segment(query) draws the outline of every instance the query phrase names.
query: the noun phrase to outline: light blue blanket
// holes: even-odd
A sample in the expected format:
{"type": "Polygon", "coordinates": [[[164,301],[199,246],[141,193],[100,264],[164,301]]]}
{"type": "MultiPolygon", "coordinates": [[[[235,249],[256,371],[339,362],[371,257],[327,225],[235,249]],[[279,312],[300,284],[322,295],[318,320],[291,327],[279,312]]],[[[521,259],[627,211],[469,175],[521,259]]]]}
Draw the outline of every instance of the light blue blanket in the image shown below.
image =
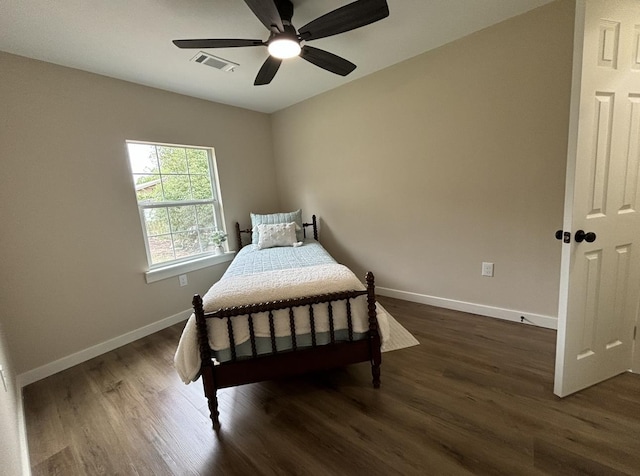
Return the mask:
{"type": "Polygon", "coordinates": [[[247,245],[241,249],[224,274],[222,278],[240,276],[271,271],[337,263],[316,240],[306,239],[303,245],[298,247],[278,247],[259,250],[257,246],[253,244],[247,245]]]}

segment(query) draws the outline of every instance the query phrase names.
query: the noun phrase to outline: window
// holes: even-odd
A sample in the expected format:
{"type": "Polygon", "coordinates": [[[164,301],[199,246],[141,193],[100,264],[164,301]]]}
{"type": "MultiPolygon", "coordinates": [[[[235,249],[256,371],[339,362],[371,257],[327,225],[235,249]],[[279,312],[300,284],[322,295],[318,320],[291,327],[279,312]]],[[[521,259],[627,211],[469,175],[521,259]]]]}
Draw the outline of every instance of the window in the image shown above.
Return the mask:
{"type": "Polygon", "coordinates": [[[218,230],[224,231],[214,159],[213,150],[208,148],[127,141],[129,159],[145,241],[150,270],[176,264],[211,255],[216,247],[212,239],[214,232],[218,230]]]}

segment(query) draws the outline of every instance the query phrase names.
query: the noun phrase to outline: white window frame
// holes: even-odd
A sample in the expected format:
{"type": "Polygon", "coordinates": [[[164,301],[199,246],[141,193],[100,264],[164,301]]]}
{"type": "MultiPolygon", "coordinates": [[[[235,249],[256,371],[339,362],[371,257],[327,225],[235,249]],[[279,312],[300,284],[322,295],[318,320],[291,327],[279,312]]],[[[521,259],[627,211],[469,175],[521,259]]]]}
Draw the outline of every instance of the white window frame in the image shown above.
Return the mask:
{"type": "MultiPolygon", "coordinates": [[[[167,147],[203,150],[207,152],[211,187],[212,185],[212,199],[197,199],[157,202],[139,202],[137,194],[135,194],[147,258],[148,268],[145,273],[146,281],[150,283],[217,264],[232,261],[235,252],[229,252],[225,242],[225,254],[217,255],[210,251],[206,251],[196,254],[160,263],[153,264],[145,219],[145,210],[156,208],[167,208],[194,205],[212,205],[214,212],[214,220],[217,228],[226,232],[223,209],[214,150],[212,147],[184,145],[134,140],[126,140],[127,152],[129,144],[136,144],[167,147]]],[[[133,180],[135,175],[130,167],[131,176],[133,180]]],[[[135,179],[133,181],[135,193],[135,179]]]]}

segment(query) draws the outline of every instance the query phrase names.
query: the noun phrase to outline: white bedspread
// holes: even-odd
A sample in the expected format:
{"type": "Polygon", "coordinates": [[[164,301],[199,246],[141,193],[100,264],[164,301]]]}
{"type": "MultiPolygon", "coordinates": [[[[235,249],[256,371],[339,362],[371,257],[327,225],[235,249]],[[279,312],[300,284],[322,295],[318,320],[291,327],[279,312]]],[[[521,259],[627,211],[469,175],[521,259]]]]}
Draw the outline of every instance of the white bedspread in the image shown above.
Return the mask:
{"type": "MultiPolygon", "coordinates": [[[[364,286],[348,268],[339,264],[325,264],[315,266],[269,271],[249,275],[224,277],[210,288],[203,298],[204,312],[212,312],[222,308],[350,290],[366,290],[364,286]]],[[[175,367],[181,378],[187,384],[198,377],[200,366],[195,315],[189,318],[182,335],[174,359],[175,367]]],[[[208,319],[209,345],[214,351],[229,348],[229,342],[226,319],[208,319]]],[[[365,295],[351,300],[354,332],[363,333],[368,330],[367,300],[365,295]]],[[[248,320],[245,316],[233,319],[235,344],[238,345],[250,339],[248,320]]],[[[288,309],[274,311],[275,331],[277,337],[290,335],[288,309]]],[[[294,316],[296,327],[296,334],[310,334],[308,307],[295,308],[294,316]]],[[[315,328],[317,333],[329,331],[327,304],[314,305],[315,328]]],[[[270,337],[268,319],[266,313],[253,314],[255,337],[270,337]]],[[[377,313],[380,335],[383,343],[388,339],[389,327],[386,311],[378,305],[377,313]]],[[[334,330],[347,329],[346,312],[339,312],[340,303],[334,303],[334,330]]]]}

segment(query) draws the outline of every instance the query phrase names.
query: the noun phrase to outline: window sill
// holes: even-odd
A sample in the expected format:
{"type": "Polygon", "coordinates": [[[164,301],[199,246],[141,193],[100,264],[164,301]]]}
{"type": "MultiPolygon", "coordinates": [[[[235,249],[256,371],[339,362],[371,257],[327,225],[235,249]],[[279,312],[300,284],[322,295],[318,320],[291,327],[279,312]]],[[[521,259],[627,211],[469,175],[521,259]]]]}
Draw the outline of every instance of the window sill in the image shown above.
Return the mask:
{"type": "Polygon", "coordinates": [[[153,269],[146,272],[145,277],[148,284],[173,277],[190,272],[205,268],[210,266],[228,262],[232,260],[235,255],[235,251],[227,252],[222,255],[213,255],[185,262],[170,265],[153,269]]]}

